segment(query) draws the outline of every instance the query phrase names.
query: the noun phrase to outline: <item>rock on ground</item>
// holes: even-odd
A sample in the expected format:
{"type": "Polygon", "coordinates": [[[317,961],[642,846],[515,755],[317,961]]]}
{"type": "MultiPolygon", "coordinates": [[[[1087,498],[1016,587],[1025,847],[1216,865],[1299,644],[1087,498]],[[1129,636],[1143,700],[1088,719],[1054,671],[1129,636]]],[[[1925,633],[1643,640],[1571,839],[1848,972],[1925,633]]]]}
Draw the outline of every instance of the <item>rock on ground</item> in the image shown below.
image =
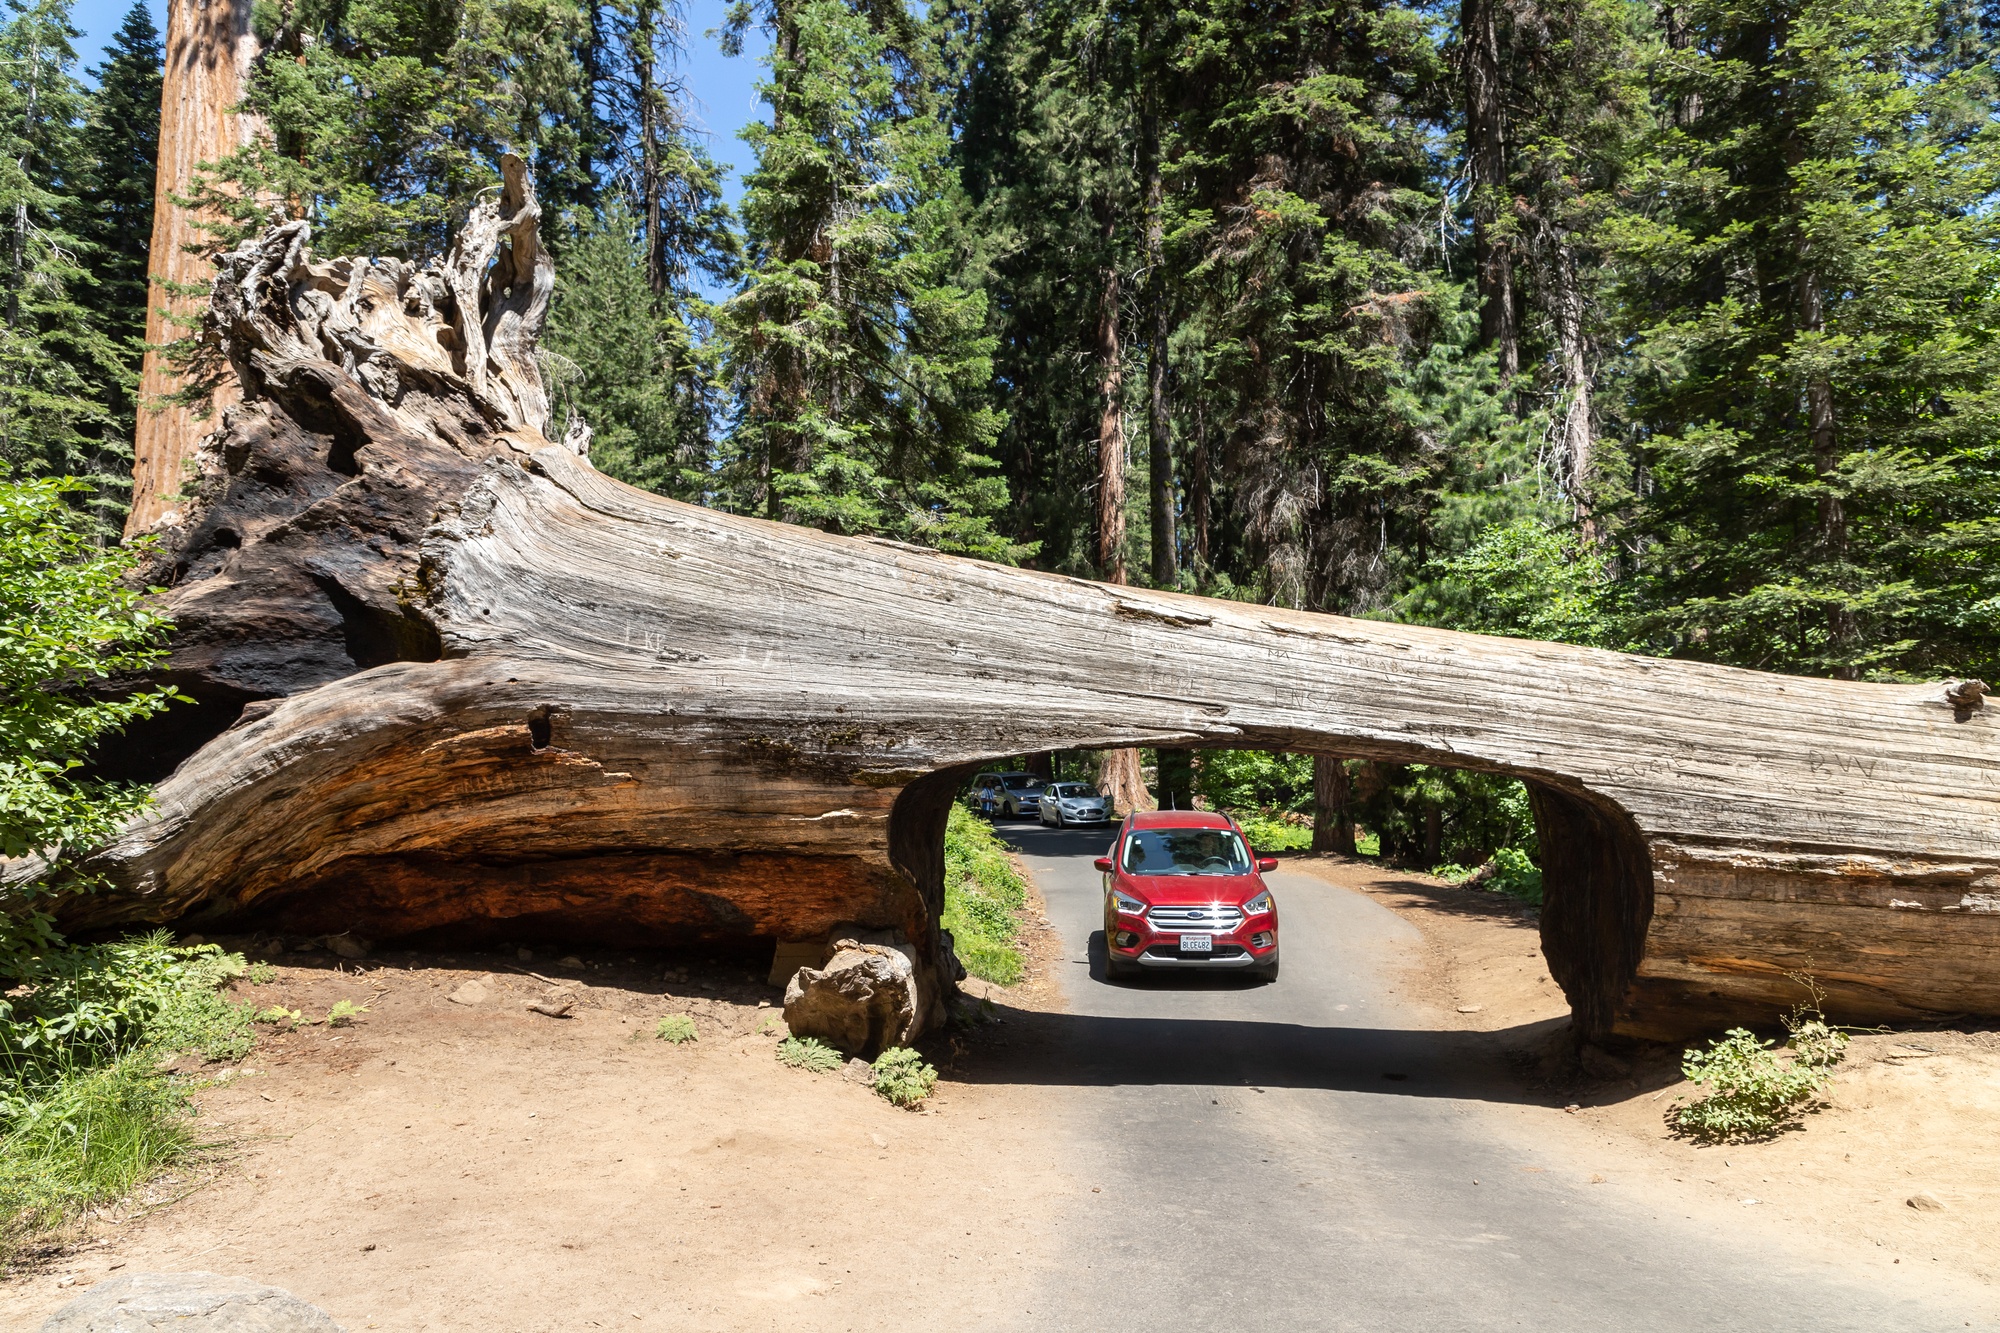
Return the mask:
{"type": "Polygon", "coordinates": [[[799,968],[785,988],[784,1017],[793,1037],[814,1037],[850,1056],[872,1057],[889,1047],[906,1044],[916,1029],[921,1008],[914,957],[898,936],[888,933],[835,934],[821,968],[799,968]]]}
{"type": "Polygon", "coordinates": [[[53,1314],[43,1323],[41,1333],[146,1333],[170,1329],[182,1333],[345,1333],[328,1314],[280,1289],[241,1278],[202,1272],[182,1273],[140,1273],[107,1280],[53,1314]]]}

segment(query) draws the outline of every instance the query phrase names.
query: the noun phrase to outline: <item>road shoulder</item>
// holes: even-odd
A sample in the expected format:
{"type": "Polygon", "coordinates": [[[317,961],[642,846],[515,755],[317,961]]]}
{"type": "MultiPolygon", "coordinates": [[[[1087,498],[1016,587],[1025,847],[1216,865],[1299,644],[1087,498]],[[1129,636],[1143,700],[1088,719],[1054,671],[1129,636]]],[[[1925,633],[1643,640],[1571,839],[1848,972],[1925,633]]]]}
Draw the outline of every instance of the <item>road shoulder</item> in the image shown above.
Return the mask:
{"type": "Polygon", "coordinates": [[[1505,1118],[1513,1131],[1555,1150],[1591,1181],[1719,1227],[1837,1257],[1895,1286],[1948,1286],[1988,1307],[2000,1293],[2000,1258],[1989,1242],[2000,1219],[2000,1156],[1991,1151],[1991,1126],[2000,1114],[2000,1032],[1936,1027],[1856,1035],[1824,1106],[1769,1142],[1706,1148],[1671,1135],[1664,1120],[1668,1107],[1700,1094],[1679,1075],[1680,1050],[1656,1045],[1589,1057],[1590,1070],[1558,1066],[1548,1057],[1567,1021],[1567,1008],[1542,959],[1534,914],[1513,899],[1355,860],[1298,856],[1285,867],[1366,895],[1414,924],[1425,939],[1406,986],[1437,1026],[1484,1035],[1507,1059],[1528,1098],[1505,1118]]]}

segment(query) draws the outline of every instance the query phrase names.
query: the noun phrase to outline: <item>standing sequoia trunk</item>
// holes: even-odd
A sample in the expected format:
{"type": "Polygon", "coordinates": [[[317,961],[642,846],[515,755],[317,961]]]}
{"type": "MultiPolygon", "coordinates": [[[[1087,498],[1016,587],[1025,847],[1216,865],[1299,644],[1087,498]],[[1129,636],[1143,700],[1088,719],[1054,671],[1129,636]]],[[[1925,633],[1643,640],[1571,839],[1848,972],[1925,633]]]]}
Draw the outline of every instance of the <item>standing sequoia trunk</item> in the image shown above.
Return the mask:
{"type": "Polygon", "coordinates": [[[1344,760],[1335,756],[1313,755],[1314,819],[1311,849],[1315,854],[1356,855],[1355,830],[1351,810],[1351,785],[1344,760]]]}
{"type": "Polygon", "coordinates": [[[1770,1017],[1800,997],[1786,973],[1811,969],[1839,1022],[2000,1011],[2000,732],[1977,684],[1895,685],[1804,679],[1090,583],[698,509],[613,483],[545,434],[546,405],[530,351],[553,281],[520,162],[509,160],[502,195],[481,204],[452,255],[435,265],[311,258],[304,223],[285,224],[224,258],[208,329],[242,377],[246,397],[202,448],[200,488],[156,575],[179,626],[164,675],[208,701],[166,732],[134,732],[120,748],[152,763],[156,806],[82,867],[106,887],[57,900],[59,922],[74,930],[178,919],[200,928],[686,944],[698,940],[826,941],[887,932],[918,978],[915,1029],[938,1022],[955,969],[942,911],[944,822],[966,775],[1023,751],[1185,746],[1342,754],[1364,761],[1440,764],[1524,778],[1535,802],[1544,874],[1543,948],[1583,1033],[1672,1036],[1770,1017]],[[1089,662],[1022,709],[1018,669],[1024,642],[1051,660],[1089,662]]]}
{"type": "MultiPolygon", "coordinates": [[[[165,345],[184,336],[203,303],[185,293],[210,279],[210,263],[190,250],[203,242],[199,216],[176,201],[192,192],[198,164],[218,163],[252,140],[259,121],[238,111],[259,45],[251,29],[252,0],[170,0],[165,36],[162,102],[152,235],[150,239],[146,331],[134,444],[134,489],[125,528],[127,536],[148,531],[178,516],[173,497],[182,491],[196,444],[214,423],[198,419],[193,409],[165,401],[184,386],[164,356],[165,345]]],[[[240,392],[232,377],[223,377],[214,390],[213,409],[218,412],[236,401],[240,392]]]]}

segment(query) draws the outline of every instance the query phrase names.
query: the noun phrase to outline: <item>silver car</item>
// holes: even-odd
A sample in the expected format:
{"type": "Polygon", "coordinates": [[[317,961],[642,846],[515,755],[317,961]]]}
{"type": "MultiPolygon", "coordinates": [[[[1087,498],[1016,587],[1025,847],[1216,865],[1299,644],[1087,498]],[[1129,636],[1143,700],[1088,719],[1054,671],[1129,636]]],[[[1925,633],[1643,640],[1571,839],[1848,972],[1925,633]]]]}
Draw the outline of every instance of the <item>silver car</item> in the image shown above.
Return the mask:
{"type": "Polygon", "coordinates": [[[1107,822],[1110,813],[1107,799],[1088,783],[1058,782],[1044,787],[1039,804],[1039,819],[1042,824],[1058,827],[1079,824],[1097,824],[1107,822]]]}
{"type": "Polygon", "coordinates": [[[1042,779],[1034,774],[1025,772],[987,772],[976,775],[967,801],[974,810],[987,810],[995,817],[1003,816],[1022,818],[1038,815],[1042,779]]]}

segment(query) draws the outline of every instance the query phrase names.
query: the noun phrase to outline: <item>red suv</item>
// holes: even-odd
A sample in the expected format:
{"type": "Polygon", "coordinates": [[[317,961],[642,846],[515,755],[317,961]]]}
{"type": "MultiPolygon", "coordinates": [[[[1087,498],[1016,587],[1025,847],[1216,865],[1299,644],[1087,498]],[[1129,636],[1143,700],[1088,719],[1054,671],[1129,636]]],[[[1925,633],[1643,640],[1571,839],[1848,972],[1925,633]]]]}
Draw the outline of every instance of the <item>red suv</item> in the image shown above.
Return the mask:
{"type": "Polygon", "coordinates": [[[1278,923],[1274,899],[1259,873],[1277,868],[1276,859],[1256,858],[1236,822],[1218,813],[1156,812],[1127,815],[1109,856],[1097,858],[1095,865],[1105,876],[1104,926],[1110,979],[1119,979],[1156,969],[1243,970],[1265,981],[1276,981],[1279,972],[1278,923]]]}

